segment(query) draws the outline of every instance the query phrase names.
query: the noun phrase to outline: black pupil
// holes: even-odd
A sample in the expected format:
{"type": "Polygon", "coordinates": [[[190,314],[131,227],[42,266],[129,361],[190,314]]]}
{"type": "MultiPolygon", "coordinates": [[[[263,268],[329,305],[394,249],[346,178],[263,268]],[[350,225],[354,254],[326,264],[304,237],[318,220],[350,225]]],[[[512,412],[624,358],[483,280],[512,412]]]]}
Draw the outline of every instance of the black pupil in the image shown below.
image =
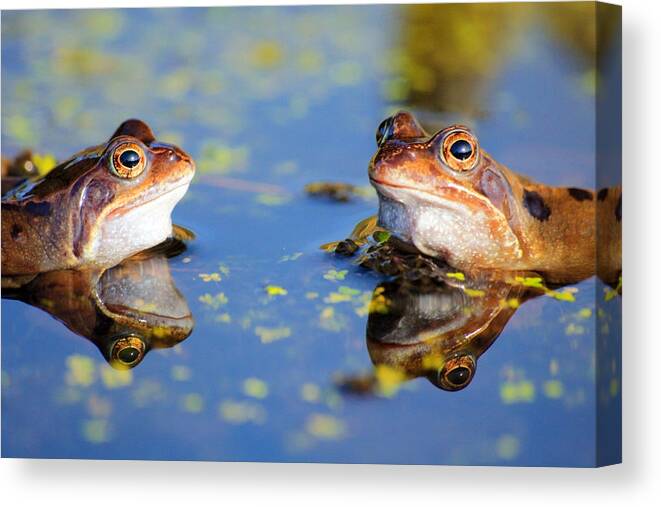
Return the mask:
{"type": "Polygon", "coordinates": [[[464,140],[459,140],[454,142],[450,148],[450,152],[456,159],[461,160],[465,160],[470,157],[472,153],[472,149],[471,145],[468,141],[464,140]]]}
{"type": "Polygon", "coordinates": [[[392,135],[392,118],[388,118],[382,121],[377,130],[376,137],[377,145],[380,145],[381,143],[392,135]]]}
{"type": "Polygon", "coordinates": [[[448,372],[446,379],[452,384],[456,386],[460,386],[464,384],[469,379],[470,375],[470,370],[465,367],[458,367],[448,372]]]}
{"type": "Polygon", "coordinates": [[[119,159],[122,164],[123,165],[129,168],[133,168],[138,164],[140,160],[140,156],[136,151],[132,150],[126,150],[120,155],[119,159]]]}
{"type": "Polygon", "coordinates": [[[129,346],[123,349],[119,352],[117,356],[120,361],[125,364],[131,364],[139,358],[140,352],[136,347],[129,346]]]}

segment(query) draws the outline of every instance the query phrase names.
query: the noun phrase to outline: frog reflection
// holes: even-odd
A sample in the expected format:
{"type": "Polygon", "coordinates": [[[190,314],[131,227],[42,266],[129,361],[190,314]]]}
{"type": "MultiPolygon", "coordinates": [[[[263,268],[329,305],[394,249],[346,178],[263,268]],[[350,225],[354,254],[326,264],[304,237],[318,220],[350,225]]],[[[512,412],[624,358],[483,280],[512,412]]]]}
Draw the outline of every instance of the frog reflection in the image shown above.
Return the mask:
{"type": "Polygon", "coordinates": [[[75,333],[92,341],[110,365],[118,369],[132,368],[141,363],[147,353],[153,348],[169,348],[186,339],[192,332],[194,321],[186,300],[176,287],[172,279],[166,255],[160,254],[133,257],[112,268],[102,272],[87,270],[67,270],[42,273],[21,288],[10,291],[3,290],[3,297],[19,300],[46,311],[75,333]]]}
{"type": "MultiPolygon", "coordinates": [[[[374,291],[366,332],[367,347],[371,360],[376,367],[385,366],[400,373],[404,380],[425,376],[434,386],[447,391],[458,391],[468,386],[475,376],[478,359],[497,339],[520,304],[542,293],[507,277],[498,279],[489,276],[482,279],[461,280],[450,277],[443,281],[420,280],[412,281],[400,277],[380,285],[374,291]]],[[[343,378],[338,383],[344,392],[371,392],[378,389],[378,380],[375,376],[343,378]]]]}

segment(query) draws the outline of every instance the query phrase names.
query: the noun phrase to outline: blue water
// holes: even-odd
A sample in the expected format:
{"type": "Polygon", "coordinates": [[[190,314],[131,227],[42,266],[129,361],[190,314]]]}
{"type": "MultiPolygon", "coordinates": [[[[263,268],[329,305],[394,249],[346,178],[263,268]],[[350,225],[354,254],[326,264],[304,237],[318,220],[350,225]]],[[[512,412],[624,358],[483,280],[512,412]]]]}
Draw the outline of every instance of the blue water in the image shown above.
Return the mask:
{"type": "MultiPolygon", "coordinates": [[[[578,283],[575,303],[543,297],[527,302],[517,311],[493,346],[479,358],[475,379],[464,391],[443,392],[424,379],[409,380],[393,397],[345,395],[336,388],[335,376],[369,373],[373,368],[365,344],[366,315],[361,310],[382,277],[318,250],[320,244],[346,237],[356,222],[376,211],[376,198],[359,199],[345,205],[308,197],[302,187],[313,180],[332,180],[364,185],[377,125],[392,109],[413,108],[429,128],[450,121],[463,121],[473,127],[484,148],[505,165],[546,183],[594,187],[595,119],[592,63],[553,30],[547,11],[527,11],[508,45],[492,55],[484,43],[479,56],[494,63],[486,73],[475,72],[476,90],[466,89],[467,104],[394,97],[383,86],[407,72],[390,55],[406,51],[405,26],[414,6],[2,12],[2,152],[7,157],[26,147],[63,158],[83,147],[104,141],[126,117],[139,117],[150,123],[158,138],[176,142],[198,161],[199,172],[189,192],[173,213],[174,220],[198,234],[188,251],[170,261],[171,274],[195,316],[192,336],[173,348],[151,351],[141,364],[117,380],[96,347],[40,310],[20,302],[2,300],[2,456],[80,458],[592,466],[597,452],[595,319],[581,317],[603,291],[600,281],[578,283]],[[349,302],[323,301],[342,286],[359,291],[349,302]],[[248,190],[228,188],[228,178],[246,183],[248,190]],[[72,358],[88,372],[82,378],[72,371],[72,358]],[[207,281],[199,274],[219,273],[221,281],[207,281]],[[330,271],[348,271],[335,280],[330,271]],[[215,307],[207,301],[222,293],[215,307]]],[[[618,368],[607,374],[606,407],[619,406],[618,368]]],[[[438,44],[437,51],[457,52],[457,60],[475,58],[458,46],[438,44]]],[[[486,27],[492,22],[487,15],[478,18],[486,27]]]]}

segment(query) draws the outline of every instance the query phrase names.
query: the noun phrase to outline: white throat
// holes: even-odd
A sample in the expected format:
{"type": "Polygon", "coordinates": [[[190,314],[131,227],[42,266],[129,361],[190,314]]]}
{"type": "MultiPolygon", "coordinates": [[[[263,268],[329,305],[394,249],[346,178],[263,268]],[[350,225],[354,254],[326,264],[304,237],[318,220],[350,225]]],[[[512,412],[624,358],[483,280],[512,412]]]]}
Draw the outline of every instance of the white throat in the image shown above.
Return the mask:
{"type": "Polygon", "coordinates": [[[135,207],[122,214],[108,220],[102,225],[97,237],[91,247],[91,256],[98,264],[107,265],[114,265],[134,254],[163,242],[171,235],[172,231],[171,211],[187,191],[189,185],[182,185],[156,198],[151,201],[135,207]]]}

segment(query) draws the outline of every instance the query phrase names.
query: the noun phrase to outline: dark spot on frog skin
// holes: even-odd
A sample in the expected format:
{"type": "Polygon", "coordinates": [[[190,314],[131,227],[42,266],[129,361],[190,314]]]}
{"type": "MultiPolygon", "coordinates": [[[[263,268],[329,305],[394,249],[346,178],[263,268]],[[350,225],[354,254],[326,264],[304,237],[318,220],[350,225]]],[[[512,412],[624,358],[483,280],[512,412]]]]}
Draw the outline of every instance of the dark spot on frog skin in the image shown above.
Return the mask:
{"type": "Polygon", "coordinates": [[[537,192],[533,191],[524,190],[523,201],[524,206],[533,217],[541,221],[547,221],[551,214],[551,209],[546,204],[541,196],[537,192]]]}
{"type": "Polygon", "coordinates": [[[13,240],[17,240],[22,232],[23,232],[22,228],[18,225],[14,224],[11,229],[10,233],[13,240]]]}
{"type": "Polygon", "coordinates": [[[46,216],[50,215],[51,209],[51,204],[47,202],[28,202],[24,208],[27,212],[33,215],[42,216],[46,216]]]}
{"type": "Polygon", "coordinates": [[[598,192],[597,197],[599,201],[604,201],[606,198],[608,194],[608,188],[603,188],[598,192]]]}
{"type": "Polygon", "coordinates": [[[620,195],[618,199],[617,204],[615,210],[615,216],[618,222],[621,222],[621,217],[622,217],[621,213],[622,203],[622,196],[620,195]]]}
{"type": "Polygon", "coordinates": [[[583,189],[571,187],[567,189],[571,197],[580,202],[586,200],[592,200],[593,196],[592,192],[583,189]]]}

